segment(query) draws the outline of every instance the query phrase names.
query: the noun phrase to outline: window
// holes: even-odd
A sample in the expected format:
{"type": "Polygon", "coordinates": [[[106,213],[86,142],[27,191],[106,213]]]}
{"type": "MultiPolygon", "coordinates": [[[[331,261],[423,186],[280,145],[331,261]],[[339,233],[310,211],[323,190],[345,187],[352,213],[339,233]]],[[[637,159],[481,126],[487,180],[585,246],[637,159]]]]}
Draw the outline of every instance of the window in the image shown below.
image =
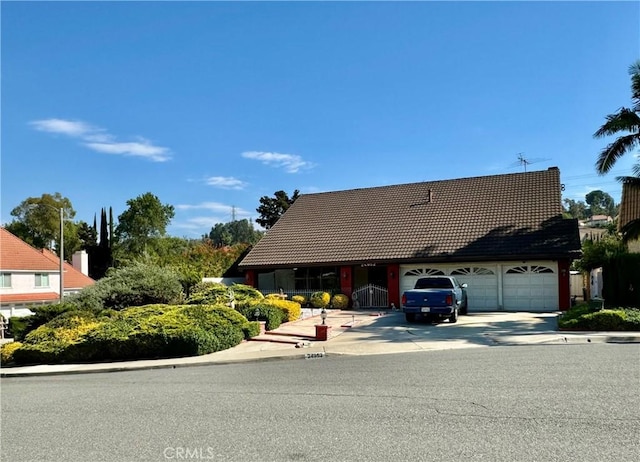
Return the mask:
{"type": "Polygon", "coordinates": [[[1,283],[0,287],[5,288],[11,288],[11,274],[9,273],[0,273],[0,283],[1,283]]]}
{"type": "Polygon", "coordinates": [[[49,287],[49,275],[45,273],[36,273],[35,276],[35,287],[49,287]]]}

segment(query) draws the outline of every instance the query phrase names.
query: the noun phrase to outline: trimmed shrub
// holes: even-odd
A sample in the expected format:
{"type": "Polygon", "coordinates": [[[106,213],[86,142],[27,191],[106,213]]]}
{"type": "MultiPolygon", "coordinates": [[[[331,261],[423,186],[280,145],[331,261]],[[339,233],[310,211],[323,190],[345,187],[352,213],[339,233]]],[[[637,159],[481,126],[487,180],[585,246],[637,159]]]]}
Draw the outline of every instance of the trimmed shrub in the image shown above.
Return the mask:
{"type": "Polygon", "coordinates": [[[343,294],[335,294],[331,299],[331,305],[336,309],[344,309],[348,308],[349,304],[349,297],[343,294]]]}
{"type": "Polygon", "coordinates": [[[266,297],[261,303],[262,306],[271,306],[276,307],[284,311],[284,316],[281,322],[287,322],[294,321],[300,319],[302,312],[300,304],[296,302],[292,301],[285,300],[278,298],[272,298],[266,297]]]}
{"type": "Polygon", "coordinates": [[[330,294],[326,292],[315,292],[311,294],[310,301],[313,307],[318,308],[323,308],[328,306],[330,302],[331,298],[330,294]]]}
{"type": "Polygon", "coordinates": [[[291,301],[298,303],[302,306],[306,305],[308,302],[307,298],[305,296],[301,295],[295,295],[291,297],[291,301]]]}
{"type": "Polygon", "coordinates": [[[192,289],[191,294],[187,300],[187,304],[225,304],[230,302],[229,293],[230,288],[223,284],[219,283],[208,282],[206,283],[199,283],[192,289]]]}
{"type": "Polygon", "coordinates": [[[34,314],[29,316],[21,317],[13,317],[9,319],[9,327],[12,333],[14,340],[21,341],[25,338],[28,333],[64,313],[78,310],[77,306],[72,303],[65,302],[31,307],[29,308],[34,314]]]}
{"type": "Polygon", "coordinates": [[[260,300],[264,299],[264,295],[256,289],[248,285],[242,284],[233,284],[229,287],[233,290],[236,302],[241,303],[247,301],[260,300]]]}
{"type": "Polygon", "coordinates": [[[93,312],[74,311],[64,313],[47,323],[28,333],[25,338],[22,347],[14,352],[15,361],[20,364],[41,363],[50,363],[76,361],[81,361],[83,357],[74,346],[82,342],[84,334],[99,327],[100,322],[93,312]]]}
{"type": "Polygon", "coordinates": [[[245,325],[243,329],[244,335],[246,340],[250,340],[248,339],[258,336],[260,333],[260,326],[259,322],[254,321],[250,321],[245,325]]]}
{"type": "Polygon", "coordinates": [[[71,312],[65,313],[28,334],[22,347],[15,351],[14,358],[19,364],[42,363],[78,362],[188,356],[206,354],[236,346],[247,336],[252,335],[256,329],[238,312],[228,307],[211,305],[150,305],[117,311],[107,311],[97,315],[91,312],[71,312]]]}
{"type": "Polygon", "coordinates": [[[561,316],[558,323],[560,328],[567,329],[602,331],[629,331],[640,330],[640,310],[636,309],[628,309],[620,308],[599,310],[586,304],[582,304],[573,308],[561,316]]]}
{"type": "Polygon", "coordinates": [[[286,317],[286,313],[282,308],[272,305],[270,301],[264,301],[259,303],[255,303],[250,305],[244,305],[240,307],[236,307],[237,310],[248,319],[253,321],[256,320],[256,310],[258,313],[258,321],[264,321],[266,322],[265,326],[266,330],[273,330],[280,326],[286,317]]]}
{"type": "Polygon", "coordinates": [[[14,355],[13,357],[15,351],[22,347],[22,343],[15,341],[13,342],[5,343],[0,346],[0,362],[3,366],[10,364],[14,362],[14,355]]]}

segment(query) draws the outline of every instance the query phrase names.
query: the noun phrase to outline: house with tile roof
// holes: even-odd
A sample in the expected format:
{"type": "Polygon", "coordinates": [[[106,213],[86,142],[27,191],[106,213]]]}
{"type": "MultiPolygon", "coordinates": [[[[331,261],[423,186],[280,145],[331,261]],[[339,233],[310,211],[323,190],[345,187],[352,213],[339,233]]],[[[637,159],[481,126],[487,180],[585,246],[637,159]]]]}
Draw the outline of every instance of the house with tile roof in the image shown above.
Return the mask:
{"type": "Polygon", "coordinates": [[[543,171],[444,180],[301,195],[237,266],[244,271],[246,283],[266,293],[283,289],[287,294],[306,293],[318,290],[347,294],[362,307],[370,306],[399,307],[402,292],[412,287],[417,279],[426,275],[453,275],[468,286],[469,311],[549,311],[564,310],[570,307],[570,262],[582,254],[577,220],[562,218],[560,171],[556,167],[543,171]]]}
{"type": "MultiPolygon", "coordinates": [[[[15,316],[31,314],[29,307],[34,305],[52,303],[59,300],[60,269],[58,256],[46,249],[39,250],[26,243],[5,229],[0,227],[0,311],[5,318],[15,316]]],[[[64,262],[64,293],[69,294],[77,292],[87,286],[94,284],[94,280],[71,265],[64,262]]]]}
{"type": "MultiPolygon", "coordinates": [[[[619,231],[628,224],[635,221],[640,220],[640,179],[628,178],[623,181],[623,185],[618,222],[618,229],[619,231]]],[[[640,240],[634,240],[628,243],[629,249],[632,252],[640,252],[640,240]]]]}

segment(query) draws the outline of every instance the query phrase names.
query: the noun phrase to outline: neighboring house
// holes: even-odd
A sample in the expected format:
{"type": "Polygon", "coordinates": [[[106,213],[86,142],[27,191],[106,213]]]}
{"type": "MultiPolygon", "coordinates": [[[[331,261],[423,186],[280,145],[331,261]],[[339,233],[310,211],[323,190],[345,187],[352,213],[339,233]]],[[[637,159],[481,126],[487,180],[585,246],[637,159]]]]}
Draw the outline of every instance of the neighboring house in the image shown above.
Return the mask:
{"type": "Polygon", "coordinates": [[[607,225],[613,222],[613,218],[609,216],[605,215],[593,215],[586,223],[585,225],[589,227],[602,227],[607,225]]]}
{"type": "MultiPolygon", "coordinates": [[[[627,224],[632,221],[640,219],[640,182],[624,181],[623,185],[618,222],[618,228],[619,230],[627,224]]],[[[640,252],[640,241],[637,240],[629,243],[629,250],[632,252],[640,252]]]]}
{"type": "Polygon", "coordinates": [[[582,254],[577,219],[562,219],[560,172],[556,167],[541,171],[427,182],[301,195],[239,264],[247,283],[265,292],[276,291],[281,288],[289,294],[323,290],[357,297],[360,306],[399,306],[402,292],[412,287],[420,276],[435,274],[454,275],[467,286],[470,312],[503,310],[546,311],[565,310],[570,307],[570,262],[582,254]],[[376,301],[368,295],[381,295],[376,301]]]}
{"type": "MultiPolygon", "coordinates": [[[[0,227],[0,267],[1,281],[0,292],[0,311],[5,318],[31,314],[29,307],[34,305],[51,303],[59,300],[60,273],[59,258],[47,249],[39,250],[26,243],[5,229],[0,227]]],[[[77,269],[65,262],[64,267],[64,294],[74,293],[89,285],[93,285],[95,281],[77,269]]]]}

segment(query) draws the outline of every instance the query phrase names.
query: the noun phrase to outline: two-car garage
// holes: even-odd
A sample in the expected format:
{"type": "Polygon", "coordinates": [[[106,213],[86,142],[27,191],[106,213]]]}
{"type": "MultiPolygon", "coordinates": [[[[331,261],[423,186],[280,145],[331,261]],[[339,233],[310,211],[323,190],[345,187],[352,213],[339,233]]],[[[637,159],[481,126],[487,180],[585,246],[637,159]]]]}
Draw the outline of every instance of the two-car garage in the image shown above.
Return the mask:
{"type": "Polygon", "coordinates": [[[542,312],[557,311],[559,306],[558,274],[558,263],[553,261],[505,262],[448,264],[416,264],[400,266],[400,293],[413,287],[418,278],[431,275],[446,275],[455,276],[460,283],[467,283],[469,312],[494,311],[500,310],[511,311],[531,311],[542,312]]]}

